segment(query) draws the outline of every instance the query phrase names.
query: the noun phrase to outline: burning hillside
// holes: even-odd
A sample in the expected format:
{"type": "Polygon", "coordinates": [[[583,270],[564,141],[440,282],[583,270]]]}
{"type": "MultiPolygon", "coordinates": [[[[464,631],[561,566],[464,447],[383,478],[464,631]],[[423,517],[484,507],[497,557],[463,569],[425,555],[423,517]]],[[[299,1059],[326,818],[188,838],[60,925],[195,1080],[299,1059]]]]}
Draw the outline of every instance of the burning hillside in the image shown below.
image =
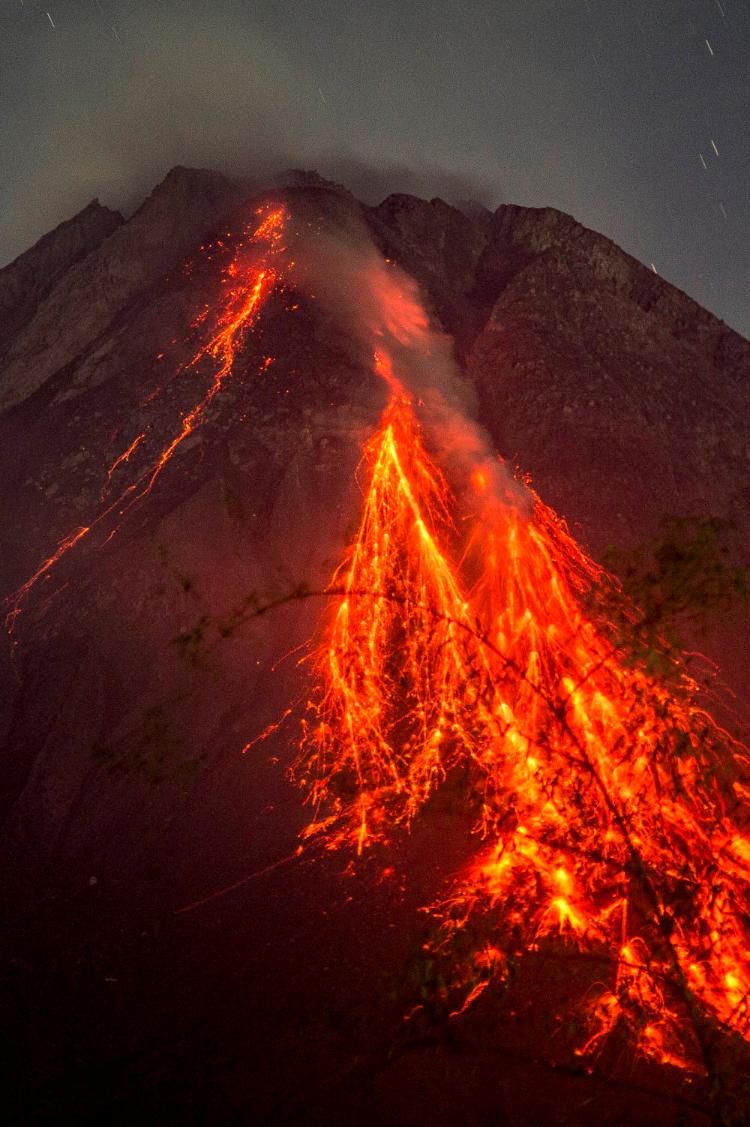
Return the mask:
{"type": "MultiPolygon", "coordinates": [[[[11,944],[34,928],[34,961],[47,959],[43,932],[62,925],[63,962],[81,947],[76,925],[60,924],[85,868],[117,872],[99,923],[106,982],[131,981],[139,956],[118,947],[123,928],[154,938],[154,960],[211,987],[181,938],[199,949],[203,912],[231,913],[257,969],[247,978],[259,1012],[256,1054],[277,1021],[274,991],[256,987],[264,976],[303,993],[309,988],[292,957],[294,897],[325,933],[319,976],[334,962],[344,991],[372,988],[358,973],[357,943],[335,925],[343,858],[363,911],[392,916],[391,961],[417,936],[439,975],[430,998],[397,996],[397,1024],[415,1028],[430,1006],[460,1038],[479,1011],[501,1015],[521,961],[570,966],[568,1039],[535,1041],[531,1056],[619,1082],[606,1057],[611,1045],[623,1045],[629,1064],[705,1090],[705,1107],[717,1107],[722,1046],[750,1040],[750,859],[747,750],[713,717],[687,667],[670,656],[659,676],[629,646],[639,614],[551,508],[499,458],[559,442],[559,481],[546,500],[571,491],[566,516],[596,511],[565,437],[575,415],[559,399],[573,361],[564,348],[547,398],[557,403],[558,437],[531,414],[510,445],[496,419],[520,369],[535,387],[545,364],[528,362],[543,304],[536,279],[565,253],[556,225],[508,229],[508,214],[469,220],[436,201],[411,227],[409,200],[366,210],[343,191],[324,185],[284,190],[233,206],[150,291],[128,296],[107,325],[67,327],[58,369],[46,333],[55,305],[74,308],[75,284],[51,292],[6,346],[8,380],[32,362],[17,342],[42,334],[52,376],[29,394],[6,386],[15,406],[1,419],[9,468],[8,512],[35,489],[42,501],[19,508],[19,536],[4,565],[10,686],[5,697],[7,842],[23,856],[31,878],[7,883],[20,920],[11,944]],[[444,792],[460,807],[470,838],[441,844],[430,864],[410,860],[444,792]],[[276,904],[264,946],[253,936],[269,878],[276,904]],[[137,874],[148,853],[165,868],[146,898],[137,874]],[[510,359],[494,391],[487,374],[505,343],[510,359]],[[290,745],[286,715],[302,717],[302,738],[290,745]],[[253,913],[222,889],[257,897],[253,913]],[[387,884],[398,867],[404,872],[400,896],[387,884]],[[159,798],[143,793],[144,778],[160,782],[159,798]],[[286,765],[308,803],[284,783],[286,765]]],[[[711,324],[695,336],[726,357],[727,410],[709,404],[731,447],[743,351],[711,324]]],[[[219,924],[209,938],[225,990],[235,991],[234,950],[219,924]]],[[[166,1010],[179,1015],[191,996],[162,975],[166,1010]]],[[[663,306],[661,334],[678,299],[649,277],[663,306]]],[[[623,516],[654,504],[650,493],[622,499],[623,516]]],[[[682,334],[674,354],[687,368],[700,362],[682,334]]],[[[601,544],[613,514],[603,511],[589,538],[601,544]]],[[[649,309],[634,265],[633,310],[649,309]]],[[[620,322],[624,292],[620,269],[611,299],[620,322]]],[[[571,323],[589,340],[579,306],[570,302],[571,323]]],[[[99,999],[81,1011],[94,1029],[99,999]]],[[[693,489],[721,489],[726,472],[693,489]]]]}

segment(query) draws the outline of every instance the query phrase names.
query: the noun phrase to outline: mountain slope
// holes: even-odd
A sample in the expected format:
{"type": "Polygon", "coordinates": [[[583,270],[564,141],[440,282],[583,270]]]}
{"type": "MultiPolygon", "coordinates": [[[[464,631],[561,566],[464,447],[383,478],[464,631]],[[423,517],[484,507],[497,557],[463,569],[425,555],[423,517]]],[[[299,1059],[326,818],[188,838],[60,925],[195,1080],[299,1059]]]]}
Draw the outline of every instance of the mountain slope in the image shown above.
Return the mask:
{"type": "Polygon", "coordinates": [[[5,348],[6,342],[30,320],[41,302],[65,273],[99,246],[124,220],[119,214],[101,206],[95,199],[84,210],[45,236],[33,247],[0,272],[0,347],[5,348]]]}
{"type": "MultiPolygon", "coordinates": [[[[241,234],[271,207],[284,206],[301,232],[322,231],[346,245],[368,230],[379,251],[415,277],[437,324],[450,334],[462,372],[462,394],[500,453],[532,476],[538,489],[594,551],[648,539],[662,515],[683,513],[733,518],[747,547],[750,534],[750,344],[605,239],[557,212],[508,207],[473,219],[442,202],[397,195],[369,209],[340,187],[312,180],[254,196],[215,173],[175,169],[130,220],[84,212],[73,248],[65,225],[5,272],[13,313],[0,374],[0,521],[10,530],[0,562],[2,592],[15,593],[75,530],[90,529],[22,598],[5,647],[1,708],[3,849],[17,860],[2,890],[14,921],[4,945],[20,1054],[16,1112],[97,1121],[121,1101],[126,1114],[157,1122],[181,1116],[320,1122],[337,1103],[363,1118],[370,1084],[374,1121],[399,1114],[382,1070],[413,1110],[420,1069],[438,1086],[422,1122],[440,1122],[441,1100],[460,1100],[462,1069],[436,1082],[441,1064],[422,1048],[412,1072],[363,1034],[378,974],[402,966],[414,941],[416,909],[434,898],[465,844],[462,820],[444,810],[400,849],[398,877],[372,861],[357,884],[342,884],[335,861],[275,869],[229,896],[177,917],[173,911],[293,855],[305,812],[281,773],[291,754],[284,734],[241,755],[242,749],[307,689],[295,652],[315,633],[323,609],[316,599],[299,599],[242,627],[237,611],[329,582],[360,514],[357,465],[386,399],[362,338],[304,287],[278,286],[239,345],[217,395],[211,395],[212,357],[200,352],[203,312],[223,307],[241,234]],[[177,439],[180,443],[136,505],[125,490],[177,439]],[[378,1062],[363,1081],[349,1044],[366,1044],[378,1062]],[[288,1056],[300,1059],[296,1092],[280,1092],[288,1056]],[[199,403],[206,403],[197,425],[180,437],[199,403]],[[207,1077],[194,1080],[204,1054],[207,1077]]],[[[533,1092],[547,1075],[539,1062],[527,1062],[518,1097],[490,1097],[494,1058],[474,1048],[483,1080],[466,1122],[552,1114],[533,1092]]],[[[748,668],[732,657],[745,627],[735,624],[712,645],[739,689],[748,668]]],[[[555,1099],[613,1098],[604,1081],[556,1080],[555,1099]]],[[[647,1122],[665,1110],[645,1097],[630,1104],[628,1122],[647,1122]]]]}

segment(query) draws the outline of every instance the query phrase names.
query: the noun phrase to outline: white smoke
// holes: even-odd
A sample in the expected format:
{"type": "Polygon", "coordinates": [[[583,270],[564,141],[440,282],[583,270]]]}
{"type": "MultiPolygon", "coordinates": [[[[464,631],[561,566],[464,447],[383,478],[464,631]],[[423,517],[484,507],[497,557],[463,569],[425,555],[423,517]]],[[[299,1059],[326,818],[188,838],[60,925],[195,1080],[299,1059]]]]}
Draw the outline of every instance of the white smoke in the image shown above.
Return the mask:
{"type": "Polygon", "coordinates": [[[524,485],[515,480],[494,451],[489,437],[474,416],[477,408],[474,392],[456,362],[451,338],[436,324],[415,281],[396,264],[382,259],[363,224],[350,220],[343,231],[305,234],[295,248],[296,272],[306,291],[314,293],[326,310],[358,345],[376,368],[375,356],[382,353],[389,359],[393,377],[413,403],[433,451],[455,490],[476,501],[478,471],[482,476],[482,506],[489,500],[528,509],[531,495],[524,485]]]}

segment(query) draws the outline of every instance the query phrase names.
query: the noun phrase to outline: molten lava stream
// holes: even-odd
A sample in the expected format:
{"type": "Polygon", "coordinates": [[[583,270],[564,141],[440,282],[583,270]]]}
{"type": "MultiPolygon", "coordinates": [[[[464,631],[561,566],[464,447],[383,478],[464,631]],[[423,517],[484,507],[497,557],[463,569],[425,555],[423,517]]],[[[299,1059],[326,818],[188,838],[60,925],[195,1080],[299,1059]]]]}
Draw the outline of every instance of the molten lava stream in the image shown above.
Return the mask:
{"type": "Polygon", "coordinates": [[[365,449],[371,480],[359,533],[347,559],[332,583],[344,589],[327,644],[320,657],[326,690],[317,706],[318,720],[309,725],[306,738],[307,783],[316,807],[338,790],[355,787],[351,810],[340,804],[348,824],[341,837],[354,837],[359,850],[392,820],[409,820],[439,782],[469,735],[461,728],[459,701],[472,674],[471,662],[459,635],[469,627],[468,611],[450,567],[437,545],[433,529],[447,524],[447,487],[442,477],[426,457],[409,402],[401,395],[392,398],[380,431],[365,449]]]}
{"type": "MultiPolygon", "coordinates": [[[[283,207],[258,210],[263,219],[246,230],[244,237],[238,240],[222,280],[228,287],[222,291],[220,306],[213,319],[209,307],[193,322],[193,328],[202,328],[205,338],[186,367],[195,367],[203,361],[209,361],[215,366],[212,382],[196,404],[183,415],[178,429],[165,445],[108,504],[105,500],[115,477],[142,446],[150,428],[143,430],[115,460],[109,468],[100,496],[100,508],[89,524],[65,535],[52,553],[25,583],[4,600],[7,610],[5,622],[8,632],[12,633],[17,619],[37,583],[43,579],[48,580],[53,569],[74,547],[95,530],[105,530],[112,517],[114,521],[103,542],[107,543],[116,533],[125,514],[139,501],[151,492],[156,481],[184,440],[205,422],[207,411],[232,373],[235,360],[248,332],[255,326],[264,303],[279,283],[281,276],[280,258],[284,250],[282,242],[287,215],[283,207]],[[259,266],[254,249],[259,245],[267,248],[259,266]]],[[[271,358],[266,358],[260,368],[261,373],[267,369],[271,358]]],[[[163,389],[158,389],[148,398],[151,402],[163,389]]],[[[186,369],[179,367],[176,376],[186,369]]]]}
{"type": "Polygon", "coordinates": [[[748,864],[716,865],[728,832],[722,806],[733,798],[730,790],[720,791],[721,765],[733,749],[726,736],[695,703],[696,689],[685,676],[671,691],[621,661],[609,641],[584,614],[574,590],[595,588],[596,572],[549,511],[537,501],[534,521],[525,521],[491,503],[476,532],[482,575],[471,597],[501,659],[494,683],[504,685],[495,709],[509,724],[493,764],[492,790],[500,799],[511,794],[518,828],[501,834],[494,859],[481,871],[490,899],[507,908],[518,899],[528,944],[554,928],[595,949],[606,944],[619,951],[616,981],[603,1031],[611,1027],[613,1012],[622,1023],[630,1020],[642,1050],[672,1064],[680,1060],[691,995],[720,1022],[744,1035],[748,1035],[748,936],[741,922],[750,905],[748,864]],[[547,892],[536,905],[523,886],[530,881],[547,892]],[[643,1030],[631,1019],[633,1010],[650,1018],[643,1030]],[[619,872],[622,892],[611,892],[613,872],[619,872]],[[637,939],[643,958],[634,961],[632,939],[637,939]],[[628,933],[628,920],[642,933],[628,933]],[[680,754],[686,738],[692,751],[680,754]]]}
{"type": "Polygon", "coordinates": [[[435,913],[440,923],[434,947],[451,961],[453,983],[465,983],[462,1013],[492,979],[502,978],[508,955],[554,946],[601,959],[611,982],[587,1008],[589,1033],[581,1052],[597,1051],[617,1025],[642,1052],[664,1063],[700,1069],[704,1032],[696,1029],[696,1008],[745,1038],[749,1037],[750,842],[724,813],[739,802],[738,777],[747,757],[696,703],[697,688],[683,672],[669,688],[625,661],[611,628],[595,624],[583,608],[604,577],[550,511],[530,493],[527,505],[491,485],[497,467],[474,465],[467,535],[459,538],[449,516],[454,500],[425,450],[410,402],[401,391],[389,360],[380,355],[375,363],[394,393],[380,428],[365,450],[371,478],[357,537],[331,588],[345,591],[316,661],[320,685],[306,721],[297,772],[317,811],[310,831],[328,834],[331,847],[350,842],[359,849],[413,818],[453,765],[468,764],[480,803],[482,848],[435,913]],[[462,954],[468,929],[485,937],[468,962],[462,954]]]}

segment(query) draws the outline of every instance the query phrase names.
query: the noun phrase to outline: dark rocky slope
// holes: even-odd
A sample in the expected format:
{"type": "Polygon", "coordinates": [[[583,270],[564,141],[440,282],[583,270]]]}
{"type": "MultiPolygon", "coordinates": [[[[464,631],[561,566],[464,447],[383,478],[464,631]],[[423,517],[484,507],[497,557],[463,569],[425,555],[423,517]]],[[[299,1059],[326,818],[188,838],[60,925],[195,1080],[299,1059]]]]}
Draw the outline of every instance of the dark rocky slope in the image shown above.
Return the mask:
{"type": "Polygon", "coordinates": [[[4,350],[8,343],[33,316],[42,300],[48,295],[62,276],[78,262],[90,253],[124,221],[121,215],[103,207],[95,199],[79,214],[60,225],[12,263],[0,271],[0,347],[4,350]]]}

